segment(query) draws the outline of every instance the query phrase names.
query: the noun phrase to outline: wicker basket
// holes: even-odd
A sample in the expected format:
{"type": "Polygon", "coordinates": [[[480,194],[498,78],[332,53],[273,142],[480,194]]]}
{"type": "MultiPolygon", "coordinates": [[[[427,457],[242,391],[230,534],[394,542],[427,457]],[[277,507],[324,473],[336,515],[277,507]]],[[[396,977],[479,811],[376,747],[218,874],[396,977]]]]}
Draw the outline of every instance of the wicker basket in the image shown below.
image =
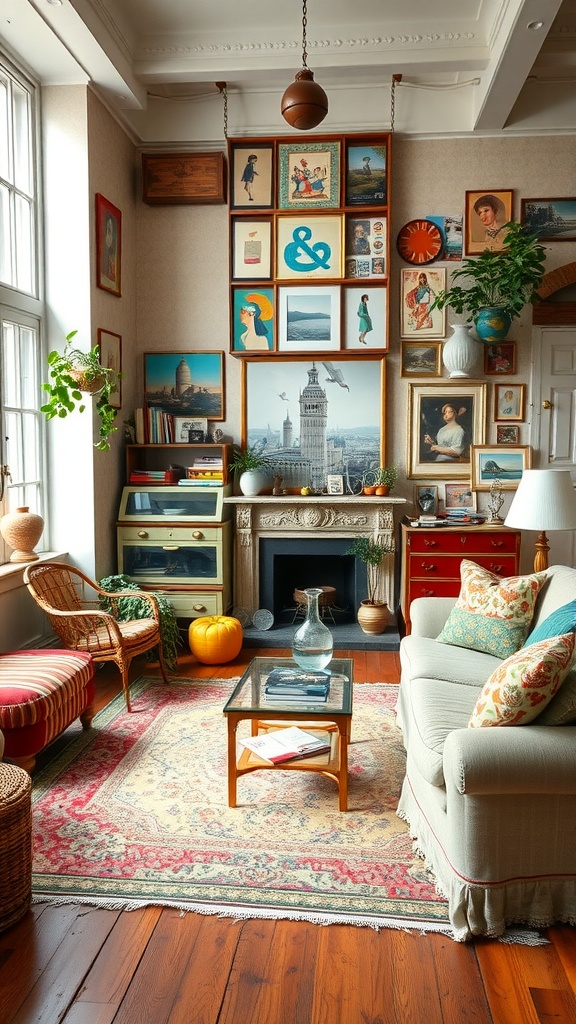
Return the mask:
{"type": "Polygon", "coordinates": [[[31,901],[32,845],[31,780],[27,772],[16,766],[0,763],[0,931],[4,931],[18,921],[29,909],[31,901]]]}

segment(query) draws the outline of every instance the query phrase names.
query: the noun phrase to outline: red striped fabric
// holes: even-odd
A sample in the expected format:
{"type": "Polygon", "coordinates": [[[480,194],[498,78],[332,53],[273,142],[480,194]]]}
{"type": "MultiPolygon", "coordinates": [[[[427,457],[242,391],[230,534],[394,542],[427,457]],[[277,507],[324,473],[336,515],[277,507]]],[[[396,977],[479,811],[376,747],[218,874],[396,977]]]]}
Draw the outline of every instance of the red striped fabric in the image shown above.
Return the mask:
{"type": "Polygon", "coordinates": [[[94,674],[94,664],[90,655],[85,653],[51,649],[38,651],[15,651],[0,654],[0,729],[12,729],[26,727],[51,718],[49,729],[51,738],[61,731],[61,724],[65,719],[69,722],[82,713],[86,686],[94,674]],[[71,708],[78,708],[74,715],[70,716],[71,708]]]}

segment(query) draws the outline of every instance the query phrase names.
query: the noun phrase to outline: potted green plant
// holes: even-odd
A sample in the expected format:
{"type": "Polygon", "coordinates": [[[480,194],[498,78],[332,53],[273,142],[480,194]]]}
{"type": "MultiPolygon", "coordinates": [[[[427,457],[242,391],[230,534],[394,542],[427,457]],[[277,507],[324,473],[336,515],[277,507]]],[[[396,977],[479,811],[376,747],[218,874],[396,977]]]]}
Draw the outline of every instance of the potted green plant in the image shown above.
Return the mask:
{"type": "Polygon", "coordinates": [[[507,334],[513,319],[519,316],[526,303],[537,299],[537,290],[544,276],[545,248],[519,222],[509,221],[502,229],[505,233],[505,248],[497,250],[486,250],[477,256],[464,259],[461,267],[452,274],[451,287],[438,293],[431,305],[431,309],[449,307],[460,314],[465,313],[468,320],[474,323],[479,338],[487,344],[503,340],[507,334]],[[463,283],[454,284],[455,280],[463,283]]]}
{"type": "Polygon", "coordinates": [[[248,446],[243,448],[237,445],[229,462],[229,469],[237,476],[240,489],[245,496],[253,496],[259,494],[269,480],[269,473],[264,471],[265,466],[271,469],[271,463],[264,454],[260,446],[248,446]]]}
{"type": "Polygon", "coordinates": [[[99,435],[100,440],[94,444],[98,450],[105,451],[110,449],[109,436],[118,429],[114,424],[118,410],[110,404],[110,397],[117,388],[122,374],[115,370],[101,365],[98,345],[86,353],[71,345],[72,340],[78,332],[74,330],[66,336],[66,342],[63,352],[51,351],[47,357],[50,381],[41,385],[48,394],[49,400],[40,408],[48,420],[56,417],[63,418],[76,409],[82,413],[86,407],[84,395],[98,396],[95,408],[100,419],[99,435]]]}
{"type": "Polygon", "coordinates": [[[365,633],[376,635],[381,633],[385,630],[390,618],[390,613],[387,603],[376,599],[380,584],[382,573],[382,560],[384,556],[394,550],[392,546],[380,543],[368,537],[357,536],[344,554],[353,555],[365,564],[368,597],[362,601],[357,613],[358,624],[365,633]]]}
{"type": "MultiPolygon", "coordinates": [[[[130,591],[140,591],[139,587],[127,576],[123,574],[117,574],[99,580],[99,587],[111,593],[119,593],[125,590],[127,597],[118,599],[117,612],[119,621],[131,621],[135,619],[149,618],[150,614],[150,605],[138,595],[131,595],[130,591]]],[[[183,639],[178,624],[176,614],[172,605],[165,595],[154,591],[149,591],[156,597],[158,604],[163,653],[167,667],[172,671],[176,671],[178,667],[178,649],[183,646],[183,639]]],[[[103,611],[113,612],[112,602],[106,598],[100,597],[100,605],[103,611]]]]}
{"type": "Polygon", "coordinates": [[[393,465],[388,467],[379,467],[376,472],[375,484],[376,484],[375,495],[386,495],[392,490],[396,482],[398,474],[398,469],[393,465]]]}

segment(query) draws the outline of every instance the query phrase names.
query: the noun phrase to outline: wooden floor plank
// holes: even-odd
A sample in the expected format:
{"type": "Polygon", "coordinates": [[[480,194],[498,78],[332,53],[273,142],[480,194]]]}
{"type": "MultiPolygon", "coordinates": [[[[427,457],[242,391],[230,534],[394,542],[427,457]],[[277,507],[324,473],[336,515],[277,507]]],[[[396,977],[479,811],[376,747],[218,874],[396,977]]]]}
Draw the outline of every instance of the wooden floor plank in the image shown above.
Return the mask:
{"type": "Polygon", "coordinates": [[[545,989],[530,988],[530,992],[538,1017],[540,1024],[573,1024],[576,1020],[576,1000],[573,993],[567,990],[545,989]]]}
{"type": "Polygon", "coordinates": [[[576,992],[576,928],[565,925],[560,925],[545,932],[546,937],[550,939],[562,964],[569,985],[572,991],[576,992]]]}
{"type": "Polygon", "coordinates": [[[108,936],[87,977],[77,997],[77,1001],[90,1003],[95,1005],[109,1003],[118,1008],[124,997],[161,915],[162,911],[161,907],[148,907],[121,914],[108,936]]]}
{"type": "Polygon", "coordinates": [[[530,954],[536,950],[544,950],[549,947],[532,947],[506,944],[487,940],[476,942],[476,952],[489,1005],[495,1024],[541,1024],[529,989],[527,978],[533,973],[533,958],[530,954]]]}

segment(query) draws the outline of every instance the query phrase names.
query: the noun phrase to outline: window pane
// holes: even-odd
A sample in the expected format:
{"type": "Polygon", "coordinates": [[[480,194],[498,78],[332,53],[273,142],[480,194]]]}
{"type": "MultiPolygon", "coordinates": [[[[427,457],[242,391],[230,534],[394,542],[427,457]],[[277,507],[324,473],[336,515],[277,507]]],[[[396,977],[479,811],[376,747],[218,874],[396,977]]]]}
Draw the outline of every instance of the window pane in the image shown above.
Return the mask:
{"type": "Polygon", "coordinates": [[[7,187],[0,184],[0,281],[8,285],[12,285],[11,256],[11,234],[9,210],[9,191],[7,187]]]}
{"type": "Polygon", "coordinates": [[[30,201],[15,193],[16,231],[16,287],[28,293],[33,293],[33,251],[32,228],[32,213],[30,201]]]}
{"type": "Polygon", "coordinates": [[[22,445],[21,441],[19,417],[17,413],[9,411],[5,413],[6,439],[6,446],[7,462],[10,467],[12,482],[15,485],[23,479],[24,474],[22,445]]]}
{"type": "Polygon", "coordinates": [[[20,361],[19,376],[21,387],[21,396],[20,400],[23,407],[27,409],[34,409],[38,408],[39,392],[37,365],[37,332],[22,326],[20,333],[20,361]]]}
{"type": "Polygon", "coordinates": [[[30,196],[32,195],[31,174],[31,164],[32,148],[30,142],[30,102],[28,93],[17,84],[13,83],[12,93],[13,97],[14,166],[14,183],[16,188],[30,196]]]}
{"type": "Polygon", "coordinates": [[[0,73],[0,177],[9,180],[9,146],[8,142],[9,136],[9,112],[8,89],[8,81],[6,77],[0,73]]]}
{"type": "Polygon", "coordinates": [[[22,418],[22,435],[24,471],[23,476],[26,481],[38,481],[40,475],[39,460],[39,441],[38,430],[39,426],[37,417],[33,414],[24,414],[22,418]]]}
{"type": "Polygon", "coordinates": [[[4,386],[3,391],[4,401],[4,405],[8,407],[16,407],[19,403],[19,382],[18,363],[16,349],[16,331],[14,325],[9,323],[4,326],[3,360],[4,386]]]}

